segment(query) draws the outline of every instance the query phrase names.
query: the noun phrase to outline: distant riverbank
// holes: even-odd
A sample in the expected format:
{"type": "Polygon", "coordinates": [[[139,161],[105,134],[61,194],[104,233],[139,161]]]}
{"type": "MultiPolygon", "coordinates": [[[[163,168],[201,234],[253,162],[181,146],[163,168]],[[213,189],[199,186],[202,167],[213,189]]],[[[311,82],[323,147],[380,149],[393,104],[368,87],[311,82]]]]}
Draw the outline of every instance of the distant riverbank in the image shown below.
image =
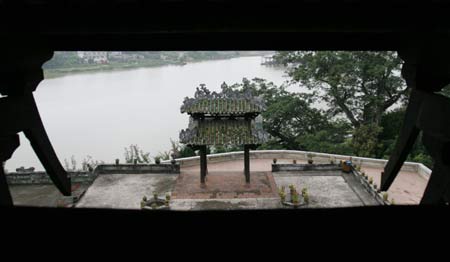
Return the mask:
{"type": "Polygon", "coordinates": [[[218,60],[223,60],[235,58],[239,57],[243,57],[260,56],[268,53],[264,51],[254,51],[252,52],[246,52],[243,54],[235,54],[226,56],[210,57],[204,57],[200,59],[193,59],[184,61],[176,60],[166,60],[144,59],[135,61],[125,62],[121,62],[113,61],[106,64],[81,64],[58,68],[44,68],[44,75],[46,79],[51,79],[74,74],[93,73],[97,72],[114,71],[122,71],[130,69],[145,68],[158,67],[172,65],[178,65],[183,66],[187,64],[205,61],[218,60]]]}
{"type": "Polygon", "coordinates": [[[157,67],[169,65],[182,65],[182,62],[169,62],[163,61],[159,62],[151,61],[143,61],[145,62],[133,63],[118,63],[98,64],[94,64],[82,65],[70,67],[60,68],[44,69],[44,74],[46,79],[48,79],[60,77],[73,74],[90,73],[100,72],[105,71],[121,71],[129,69],[143,68],[152,67],[157,67]]]}

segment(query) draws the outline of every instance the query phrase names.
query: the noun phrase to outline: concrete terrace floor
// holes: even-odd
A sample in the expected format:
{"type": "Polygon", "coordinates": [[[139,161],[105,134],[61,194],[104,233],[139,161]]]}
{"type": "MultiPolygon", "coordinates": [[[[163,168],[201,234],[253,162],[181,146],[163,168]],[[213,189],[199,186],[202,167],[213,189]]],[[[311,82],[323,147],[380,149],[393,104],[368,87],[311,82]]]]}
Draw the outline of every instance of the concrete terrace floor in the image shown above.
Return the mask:
{"type": "MultiPolygon", "coordinates": [[[[61,194],[55,185],[49,184],[31,184],[29,185],[10,185],[9,188],[13,199],[14,205],[19,206],[26,206],[49,207],[61,207],[66,206],[71,203],[70,199],[71,197],[66,197],[61,194]]],[[[72,197],[76,197],[80,197],[83,192],[89,187],[89,184],[83,184],[77,183],[72,185],[72,197]]]]}
{"type": "MultiPolygon", "coordinates": [[[[426,186],[428,182],[428,179],[420,175],[416,172],[411,172],[401,171],[394,181],[390,188],[387,192],[389,193],[389,200],[394,199],[396,204],[419,204],[425,190],[426,186]]],[[[381,183],[381,174],[382,170],[375,168],[370,168],[362,166],[361,171],[364,171],[369,177],[373,177],[373,181],[379,186],[381,183]]]]}
{"type": "MultiPolygon", "coordinates": [[[[282,208],[276,190],[283,185],[295,184],[299,190],[304,187],[308,188],[310,199],[310,207],[338,207],[376,205],[373,199],[369,197],[361,190],[353,186],[349,174],[324,173],[306,174],[300,175],[296,172],[278,172],[272,174],[271,169],[272,159],[251,159],[251,184],[246,187],[243,172],[243,160],[237,160],[215,163],[209,162],[206,187],[200,187],[199,166],[181,167],[181,175],[173,174],[107,174],[99,176],[76,205],[76,207],[121,208],[139,209],[141,200],[144,195],[150,198],[155,191],[162,197],[167,193],[172,195],[171,210],[240,209],[282,208]]],[[[425,188],[427,180],[418,174],[411,172],[401,172],[389,191],[389,199],[394,198],[397,204],[418,204],[425,188]]],[[[367,168],[363,166],[362,171],[373,177],[375,182],[379,185],[381,169],[367,168]]],[[[278,159],[278,163],[292,163],[292,159],[278,159]]]]}
{"type": "MultiPolygon", "coordinates": [[[[428,179],[420,175],[416,172],[401,171],[388,191],[389,199],[394,199],[396,204],[418,204],[423,194],[427,184],[428,179]]],[[[243,160],[236,160],[234,161],[229,161],[217,163],[209,163],[208,168],[210,172],[228,170],[226,171],[242,172],[244,165],[243,160]]],[[[272,159],[251,159],[251,172],[271,172],[272,159]]],[[[363,171],[370,177],[372,177],[374,182],[379,186],[381,183],[381,172],[384,171],[380,168],[365,167],[363,164],[361,171],[363,171]]],[[[199,180],[199,166],[194,166],[192,167],[182,168],[182,172],[187,171],[193,171],[197,172],[199,180]]],[[[291,159],[278,159],[276,163],[285,164],[291,164],[293,160],[291,159]]],[[[280,181],[275,174],[275,180],[279,188],[281,186],[280,181]]],[[[297,163],[302,164],[306,164],[306,161],[297,160],[297,163]]]]}
{"type": "Polygon", "coordinates": [[[80,200],[75,207],[113,208],[128,209],[140,209],[140,202],[144,196],[151,198],[155,192],[162,197],[171,192],[178,174],[102,174],[104,175],[99,175],[80,200]]]}

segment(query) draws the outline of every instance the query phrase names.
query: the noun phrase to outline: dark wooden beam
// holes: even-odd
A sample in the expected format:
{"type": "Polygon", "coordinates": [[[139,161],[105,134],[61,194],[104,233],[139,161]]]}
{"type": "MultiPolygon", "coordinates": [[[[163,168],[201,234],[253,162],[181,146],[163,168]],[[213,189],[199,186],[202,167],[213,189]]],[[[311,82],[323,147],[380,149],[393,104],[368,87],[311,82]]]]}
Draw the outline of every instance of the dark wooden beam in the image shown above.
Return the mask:
{"type": "MultiPolygon", "coordinates": [[[[0,64],[0,94],[7,96],[0,98],[0,139],[9,139],[17,135],[17,133],[23,131],[30,142],[32,147],[51,179],[62,194],[67,196],[71,195],[71,184],[70,179],[59,161],[47,135],[32,93],[43,79],[43,75],[42,64],[52,57],[53,51],[43,48],[38,42],[33,48],[10,47],[5,53],[4,58],[0,64]]],[[[4,148],[2,148],[0,154],[3,158],[2,161],[5,161],[11,157],[4,158],[4,148]]]]}
{"type": "Polygon", "coordinates": [[[450,184],[450,169],[448,166],[437,164],[436,163],[431,174],[425,190],[420,203],[422,205],[432,205],[441,204],[443,199],[444,199],[449,188],[450,184]]]}
{"type": "Polygon", "coordinates": [[[417,125],[423,132],[423,136],[422,140],[424,145],[429,153],[433,157],[434,165],[433,170],[421,201],[420,204],[441,204],[449,200],[447,198],[450,188],[450,117],[450,99],[446,97],[437,94],[427,96],[427,98],[422,104],[417,121],[417,125]]]}
{"type": "Polygon", "coordinates": [[[421,103],[423,99],[422,92],[415,90],[414,89],[411,93],[409,102],[407,107],[403,124],[400,134],[397,140],[395,148],[389,159],[389,160],[382,173],[380,189],[383,191],[387,191],[393,182],[394,181],[414,144],[420,131],[416,126],[416,122],[419,112],[421,103]]]}
{"type": "Polygon", "coordinates": [[[66,196],[71,196],[71,182],[70,178],[58,159],[58,158],[49,139],[45,129],[43,125],[33,97],[31,96],[32,101],[31,105],[33,108],[33,117],[37,118],[36,124],[24,129],[23,131],[25,135],[28,139],[33,149],[52,181],[62,194],[66,196]]]}
{"type": "Polygon", "coordinates": [[[71,196],[71,182],[66,172],[60,163],[46,132],[33,96],[32,93],[26,95],[6,97],[0,99],[0,115],[3,127],[0,131],[0,137],[10,136],[22,131],[28,139],[32,147],[42,164],[50,178],[63,195],[67,196],[71,196]]]}
{"type": "Polygon", "coordinates": [[[31,43],[44,42],[50,47],[56,50],[202,50],[210,49],[221,50],[265,49],[272,50],[326,49],[369,50],[394,49],[416,45],[426,41],[432,41],[427,33],[438,35],[448,34],[449,24],[447,17],[449,5],[443,1],[430,1],[426,4],[416,4],[412,1],[392,1],[342,0],[326,1],[322,0],[306,1],[235,1],[226,0],[212,1],[155,1],[133,0],[109,1],[85,1],[75,0],[59,2],[44,0],[38,1],[26,1],[16,6],[0,2],[0,37],[3,43],[13,41],[27,46],[31,43]],[[417,19],[417,17],[429,17],[426,19],[417,19]],[[378,15],[383,13],[383,20],[378,15]],[[79,19],[82,13],[84,19],[79,19]]]}

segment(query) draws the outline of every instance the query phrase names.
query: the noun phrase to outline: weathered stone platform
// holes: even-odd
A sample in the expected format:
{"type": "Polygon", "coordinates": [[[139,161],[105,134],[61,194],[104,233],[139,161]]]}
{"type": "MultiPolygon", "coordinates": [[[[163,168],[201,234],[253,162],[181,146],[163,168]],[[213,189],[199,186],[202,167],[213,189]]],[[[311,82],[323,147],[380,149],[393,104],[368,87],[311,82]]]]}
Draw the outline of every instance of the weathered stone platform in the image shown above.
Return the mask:
{"type": "Polygon", "coordinates": [[[277,191],[277,187],[271,172],[251,172],[251,181],[248,185],[245,181],[245,178],[243,172],[233,171],[226,172],[214,171],[209,173],[206,178],[206,182],[204,186],[200,185],[198,172],[191,171],[189,172],[182,172],[176,182],[174,190],[172,193],[172,199],[225,199],[248,198],[275,198],[278,196],[277,191]]]}
{"type": "MultiPolygon", "coordinates": [[[[172,193],[172,199],[170,205],[171,210],[257,209],[276,208],[282,208],[277,192],[278,188],[285,185],[295,184],[300,191],[304,186],[309,189],[310,208],[360,206],[380,204],[372,194],[367,194],[367,188],[361,182],[362,177],[351,174],[343,173],[338,169],[328,170],[329,158],[314,158],[314,164],[324,164],[322,170],[305,170],[306,159],[303,152],[297,153],[289,151],[290,155],[275,151],[265,151],[263,155],[251,154],[251,185],[246,186],[243,171],[244,165],[239,152],[207,156],[212,159],[218,158],[208,164],[208,174],[205,188],[200,187],[198,161],[185,165],[182,158],[178,161],[181,166],[181,174],[155,173],[155,169],[148,173],[139,173],[144,170],[113,174],[99,174],[91,186],[87,184],[74,190],[77,196],[89,187],[75,207],[116,208],[125,208],[138,209],[143,196],[151,197],[155,191],[161,196],[172,193]],[[277,158],[277,162],[286,171],[272,172],[273,158],[277,158]],[[296,167],[292,164],[294,159],[297,163],[296,167]]],[[[395,199],[396,204],[417,204],[427,183],[427,174],[422,173],[419,165],[419,170],[414,170],[412,165],[403,169],[389,191],[389,200],[395,199]]],[[[34,185],[12,185],[11,189],[15,205],[50,206],[60,205],[54,200],[60,200],[60,195],[54,185],[32,184],[34,185]]],[[[361,164],[361,170],[374,179],[373,183],[379,184],[381,172],[384,164],[377,160],[364,160],[361,164]]],[[[8,181],[16,180],[23,184],[23,177],[8,181]]]]}
{"type": "Polygon", "coordinates": [[[176,174],[103,174],[98,176],[94,182],[86,192],[81,200],[75,205],[78,207],[114,208],[135,209],[140,209],[140,202],[145,195],[148,198],[152,197],[153,193],[156,193],[162,196],[172,191],[174,182],[178,175],[176,174]]]}

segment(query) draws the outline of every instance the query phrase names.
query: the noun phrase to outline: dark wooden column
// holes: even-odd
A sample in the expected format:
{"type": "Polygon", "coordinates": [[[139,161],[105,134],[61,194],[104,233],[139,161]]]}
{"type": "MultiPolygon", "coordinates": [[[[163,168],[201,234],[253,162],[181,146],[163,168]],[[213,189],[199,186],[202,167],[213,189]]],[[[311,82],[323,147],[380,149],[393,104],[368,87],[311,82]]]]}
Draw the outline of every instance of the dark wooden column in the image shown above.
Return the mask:
{"type": "Polygon", "coordinates": [[[420,132],[422,132],[422,143],[433,158],[434,166],[420,204],[438,204],[450,202],[450,157],[448,157],[450,150],[450,122],[447,117],[450,112],[450,99],[435,93],[450,83],[450,53],[447,46],[443,46],[439,41],[430,41],[431,45],[419,50],[400,50],[399,55],[405,62],[402,69],[402,75],[411,91],[402,129],[393,152],[382,174],[381,185],[381,190],[385,191],[389,189],[412,148],[420,132]]]}
{"type": "Polygon", "coordinates": [[[13,153],[18,147],[20,143],[19,140],[19,136],[16,134],[5,137],[0,137],[0,206],[13,206],[13,201],[9,189],[7,182],[6,176],[4,172],[4,162],[11,157],[13,153]]]}
{"type": "MultiPolygon", "coordinates": [[[[4,48],[4,55],[0,64],[0,94],[6,97],[0,97],[0,163],[4,162],[10,158],[12,154],[19,144],[17,133],[24,132],[37,156],[41,162],[47,173],[62,194],[66,196],[71,196],[71,186],[70,179],[59,161],[47,135],[34,99],[33,93],[44,77],[42,68],[42,64],[50,59],[53,55],[53,51],[43,47],[38,47],[37,44],[32,48],[25,46],[9,46],[4,48]]],[[[12,200],[8,197],[9,191],[6,187],[5,178],[0,182],[1,199],[1,203],[8,204],[12,204],[12,200]]],[[[0,175],[3,176],[5,172],[2,170],[0,175]]]]}
{"type": "Polygon", "coordinates": [[[250,183],[250,158],[249,154],[250,146],[248,145],[244,145],[244,171],[246,183],[250,183]]]}
{"type": "Polygon", "coordinates": [[[205,184],[205,179],[207,172],[207,163],[206,150],[206,146],[201,146],[200,149],[200,167],[201,183],[204,184],[205,184]]]}
{"type": "Polygon", "coordinates": [[[422,104],[420,112],[417,121],[417,126],[422,130],[423,134],[422,141],[425,147],[433,159],[434,166],[420,204],[441,204],[450,202],[449,196],[450,190],[450,120],[449,116],[450,112],[450,98],[435,94],[432,95],[428,95],[422,104]]]}

